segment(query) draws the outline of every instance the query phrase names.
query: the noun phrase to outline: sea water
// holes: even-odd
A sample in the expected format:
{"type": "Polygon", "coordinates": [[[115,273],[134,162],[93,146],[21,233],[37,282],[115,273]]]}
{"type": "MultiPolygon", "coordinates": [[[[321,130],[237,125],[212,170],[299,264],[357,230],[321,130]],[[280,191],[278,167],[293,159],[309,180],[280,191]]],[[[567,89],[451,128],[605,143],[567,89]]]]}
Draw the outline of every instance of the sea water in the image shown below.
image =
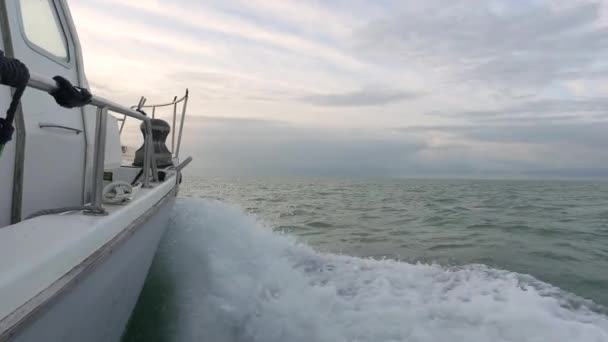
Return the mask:
{"type": "Polygon", "coordinates": [[[396,180],[272,179],[224,179],[190,178],[184,184],[172,215],[170,227],[160,248],[124,339],[128,341],[526,341],[608,341],[608,183],[588,181],[396,180]]]}

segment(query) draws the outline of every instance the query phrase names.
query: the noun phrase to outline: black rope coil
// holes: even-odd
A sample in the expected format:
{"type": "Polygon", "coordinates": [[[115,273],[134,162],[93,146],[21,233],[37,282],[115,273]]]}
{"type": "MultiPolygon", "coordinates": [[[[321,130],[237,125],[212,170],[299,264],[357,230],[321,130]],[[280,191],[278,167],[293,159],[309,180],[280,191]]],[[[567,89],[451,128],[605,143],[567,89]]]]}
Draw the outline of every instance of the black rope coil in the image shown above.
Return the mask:
{"type": "Polygon", "coordinates": [[[30,74],[26,65],[17,59],[6,57],[2,51],[0,51],[0,84],[6,85],[15,88],[15,90],[5,118],[0,118],[0,145],[2,146],[11,140],[14,132],[13,121],[22,96],[26,88],[30,78],[30,74]]]}
{"type": "Polygon", "coordinates": [[[87,89],[75,86],[72,85],[68,80],[61,76],[56,76],[52,78],[56,82],[57,88],[49,93],[49,94],[53,96],[56,102],[61,106],[67,108],[81,107],[86,105],[90,103],[92,99],[92,95],[87,89]]]}

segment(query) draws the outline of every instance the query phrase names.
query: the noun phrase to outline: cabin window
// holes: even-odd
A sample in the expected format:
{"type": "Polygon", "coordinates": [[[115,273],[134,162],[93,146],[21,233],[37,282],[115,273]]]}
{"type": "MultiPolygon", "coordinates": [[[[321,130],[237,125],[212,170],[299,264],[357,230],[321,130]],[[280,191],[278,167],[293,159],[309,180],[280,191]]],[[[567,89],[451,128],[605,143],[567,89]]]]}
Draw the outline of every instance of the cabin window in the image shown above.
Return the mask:
{"type": "Polygon", "coordinates": [[[20,0],[24,31],[26,36],[29,41],[54,56],[63,59],[67,59],[68,55],[68,51],[66,37],[63,31],[56,8],[51,0],[20,0]]]}

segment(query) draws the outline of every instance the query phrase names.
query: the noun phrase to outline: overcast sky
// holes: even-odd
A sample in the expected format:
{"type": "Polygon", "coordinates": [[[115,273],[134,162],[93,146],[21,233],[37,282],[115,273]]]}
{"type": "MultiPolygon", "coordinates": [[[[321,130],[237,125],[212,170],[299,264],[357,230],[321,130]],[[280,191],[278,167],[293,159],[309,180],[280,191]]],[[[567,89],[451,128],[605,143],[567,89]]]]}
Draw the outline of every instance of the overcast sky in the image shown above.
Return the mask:
{"type": "Polygon", "coordinates": [[[207,174],[260,175],[463,176],[608,177],[608,1],[556,0],[473,0],[467,1],[423,0],[338,0],[334,1],[234,0],[73,0],[71,6],[83,46],[87,74],[94,91],[131,105],[144,93],[151,102],[169,100],[189,86],[192,95],[183,150],[196,157],[195,171],[207,174]]]}

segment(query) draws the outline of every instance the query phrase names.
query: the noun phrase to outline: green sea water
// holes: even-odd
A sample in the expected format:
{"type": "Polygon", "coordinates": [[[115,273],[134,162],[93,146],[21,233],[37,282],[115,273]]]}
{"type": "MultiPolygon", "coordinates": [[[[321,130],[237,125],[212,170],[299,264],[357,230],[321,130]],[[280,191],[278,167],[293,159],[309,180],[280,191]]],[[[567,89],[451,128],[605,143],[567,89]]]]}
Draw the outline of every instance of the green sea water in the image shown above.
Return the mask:
{"type": "Polygon", "coordinates": [[[599,181],[425,180],[403,179],[233,179],[189,177],[183,185],[170,228],[158,254],[124,340],[129,341],[421,341],[459,340],[482,341],[553,341],[557,340],[608,341],[608,183],[599,181]],[[305,304],[290,296],[293,288],[308,300],[305,304]],[[315,307],[318,296],[328,296],[315,307]],[[290,306],[301,307],[304,314],[290,306]],[[327,317],[319,322],[314,317],[327,317]]]}

